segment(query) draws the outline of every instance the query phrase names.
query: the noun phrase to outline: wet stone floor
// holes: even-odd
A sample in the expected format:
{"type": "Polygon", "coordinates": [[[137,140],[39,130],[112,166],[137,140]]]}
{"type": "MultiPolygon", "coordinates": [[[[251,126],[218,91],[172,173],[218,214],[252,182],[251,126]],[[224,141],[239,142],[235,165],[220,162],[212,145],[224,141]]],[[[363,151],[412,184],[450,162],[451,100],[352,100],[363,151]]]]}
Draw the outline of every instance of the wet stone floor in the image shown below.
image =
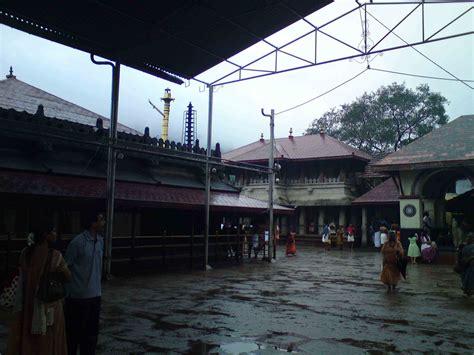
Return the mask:
{"type": "MultiPolygon", "coordinates": [[[[243,263],[225,265],[206,272],[201,270],[115,277],[104,285],[98,354],[172,354],[176,353],[193,354],[276,354],[286,352],[316,354],[461,353],[474,354],[474,299],[462,298],[459,276],[453,272],[451,265],[409,265],[407,279],[400,282],[398,291],[388,294],[379,280],[381,257],[379,253],[371,251],[325,251],[317,247],[300,246],[296,257],[285,257],[280,249],[276,262],[270,264],[259,259],[245,259],[243,263]]],[[[5,327],[0,326],[0,338],[5,335],[5,327]]],[[[0,339],[0,350],[4,347],[4,341],[0,339]]]]}

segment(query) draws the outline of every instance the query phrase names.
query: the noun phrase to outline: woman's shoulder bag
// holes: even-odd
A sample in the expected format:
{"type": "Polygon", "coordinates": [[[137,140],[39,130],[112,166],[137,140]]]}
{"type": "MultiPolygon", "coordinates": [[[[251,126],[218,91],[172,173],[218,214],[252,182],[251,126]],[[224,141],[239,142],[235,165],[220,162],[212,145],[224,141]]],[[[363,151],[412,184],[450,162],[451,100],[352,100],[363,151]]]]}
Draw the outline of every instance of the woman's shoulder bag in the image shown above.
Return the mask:
{"type": "Polygon", "coordinates": [[[56,301],[61,299],[65,297],[64,285],[63,283],[64,279],[60,272],[52,272],[51,269],[52,249],[49,249],[46,263],[39,283],[37,292],[36,297],[43,302],[48,303],[56,301]]]}

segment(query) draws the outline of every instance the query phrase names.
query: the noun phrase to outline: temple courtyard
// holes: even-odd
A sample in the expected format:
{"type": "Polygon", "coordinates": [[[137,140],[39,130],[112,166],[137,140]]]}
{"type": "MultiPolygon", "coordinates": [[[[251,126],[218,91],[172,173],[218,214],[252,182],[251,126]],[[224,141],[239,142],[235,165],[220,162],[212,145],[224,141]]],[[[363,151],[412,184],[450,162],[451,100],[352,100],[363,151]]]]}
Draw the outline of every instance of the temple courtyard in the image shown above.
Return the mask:
{"type": "MultiPolygon", "coordinates": [[[[210,353],[229,354],[251,353],[256,354],[272,354],[284,352],[327,354],[444,353],[461,353],[472,354],[474,350],[474,300],[462,297],[459,276],[452,271],[452,265],[428,264],[409,265],[407,279],[401,282],[397,292],[388,294],[379,280],[382,258],[377,251],[325,251],[318,247],[299,246],[297,257],[284,257],[284,247],[280,245],[276,262],[270,264],[259,259],[246,259],[240,263],[231,262],[208,271],[188,271],[130,274],[115,277],[104,284],[101,325],[98,354],[136,354],[175,353],[204,354],[210,353]]],[[[3,312],[0,319],[0,353],[4,351],[6,341],[8,316],[3,312]]]]}

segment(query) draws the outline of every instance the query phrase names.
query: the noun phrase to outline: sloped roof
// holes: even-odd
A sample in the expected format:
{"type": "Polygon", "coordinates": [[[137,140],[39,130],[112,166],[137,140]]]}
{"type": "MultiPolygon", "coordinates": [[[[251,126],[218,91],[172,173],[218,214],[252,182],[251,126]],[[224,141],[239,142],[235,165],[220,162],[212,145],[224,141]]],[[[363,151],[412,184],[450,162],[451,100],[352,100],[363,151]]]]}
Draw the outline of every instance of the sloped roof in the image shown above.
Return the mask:
{"type": "Polygon", "coordinates": [[[399,200],[399,192],[397,187],[395,183],[392,178],[389,178],[358,198],[352,201],[352,205],[363,205],[386,204],[398,204],[399,200]]]}
{"type": "Polygon", "coordinates": [[[372,160],[365,166],[364,171],[365,172],[360,173],[356,173],[358,177],[365,178],[365,179],[382,178],[386,178],[390,176],[388,173],[380,171],[375,170],[374,168],[374,164],[376,164],[378,160],[372,160]]]}
{"type": "MultiPolygon", "coordinates": [[[[13,109],[20,112],[25,111],[33,115],[37,110],[39,105],[43,105],[45,117],[54,117],[63,120],[84,124],[90,126],[95,126],[98,118],[102,118],[105,129],[109,128],[109,119],[86,109],[26,83],[16,78],[15,76],[7,75],[7,79],[0,81],[0,107],[8,109],[13,109]]],[[[142,135],[137,131],[119,123],[116,129],[121,132],[142,135]]]]}
{"type": "Polygon", "coordinates": [[[464,115],[433,131],[377,162],[374,166],[377,170],[400,170],[418,168],[431,167],[435,165],[443,164],[443,166],[450,166],[460,164],[464,164],[468,161],[474,164],[474,115],[464,115]]]}
{"type": "MultiPolygon", "coordinates": [[[[0,171],[0,192],[5,193],[68,197],[106,199],[106,180],[89,178],[55,175],[48,175],[28,172],[0,171]]],[[[173,207],[194,208],[203,206],[205,202],[205,189],[197,189],[128,182],[116,181],[116,200],[152,203],[158,203],[163,207],[173,207]]],[[[265,211],[268,203],[236,193],[219,191],[211,191],[210,207],[214,209],[223,209],[257,211],[265,211]]],[[[273,205],[276,213],[291,213],[293,209],[278,205],[273,205]]]]}
{"type": "MultiPolygon", "coordinates": [[[[316,135],[295,136],[275,139],[275,158],[280,158],[294,160],[323,159],[327,159],[348,158],[352,157],[367,161],[371,159],[370,155],[325,134],[314,134],[316,135]]],[[[222,158],[227,160],[251,162],[268,160],[269,152],[269,140],[261,139],[255,142],[223,154],[222,158]]]]}

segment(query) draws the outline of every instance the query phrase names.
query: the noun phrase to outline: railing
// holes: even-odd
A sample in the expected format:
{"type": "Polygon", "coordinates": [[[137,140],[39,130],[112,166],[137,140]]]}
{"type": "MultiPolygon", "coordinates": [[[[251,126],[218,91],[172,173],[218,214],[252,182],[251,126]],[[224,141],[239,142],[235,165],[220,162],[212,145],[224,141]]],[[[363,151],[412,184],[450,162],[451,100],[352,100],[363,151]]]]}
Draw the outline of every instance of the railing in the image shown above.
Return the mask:
{"type": "MultiPolygon", "coordinates": [[[[279,184],[284,185],[297,185],[320,184],[335,183],[344,182],[350,182],[346,179],[337,177],[329,177],[321,178],[317,177],[310,178],[312,177],[305,177],[303,178],[284,178],[280,180],[279,184]]],[[[263,177],[261,178],[252,178],[248,180],[248,185],[261,185],[268,184],[268,178],[263,177]]]]}
{"type": "MultiPolygon", "coordinates": [[[[204,235],[168,235],[164,232],[162,235],[146,236],[123,236],[113,237],[112,256],[112,262],[117,264],[124,263],[154,262],[163,265],[175,265],[179,264],[188,266],[203,265],[204,259],[204,235]],[[187,259],[189,264],[182,263],[187,259]]],[[[217,262],[229,259],[239,260],[248,255],[252,236],[245,234],[222,234],[217,232],[209,237],[209,251],[210,261],[217,262]]],[[[18,265],[21,250],[26,246],[26,237],[17,238],[14,234],[0,235],[0,267],[3,271],[1,278],[7,277],[18,265]]],[[[64,235],[59,238],[54,247],[64,253],[73,235],[64,235]]]]}

